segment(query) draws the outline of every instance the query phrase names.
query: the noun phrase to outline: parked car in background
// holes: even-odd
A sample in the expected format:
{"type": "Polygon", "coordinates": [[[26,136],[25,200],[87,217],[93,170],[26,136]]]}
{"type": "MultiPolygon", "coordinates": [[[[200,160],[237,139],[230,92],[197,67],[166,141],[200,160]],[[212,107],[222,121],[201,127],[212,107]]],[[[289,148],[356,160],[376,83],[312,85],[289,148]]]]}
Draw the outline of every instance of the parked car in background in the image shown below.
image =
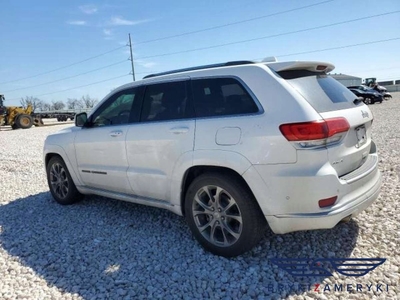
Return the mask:
{"type": "Polygon", "coordinates": [[[378,84],[376,84],[371,88],[374,90],[382,94],[385,100],[390,100],[388,99],[392,98],[392,96],[389,92],[388,93],[386,88],[378,84]]]}
{"type": "Polygon", "coordinates": [[[331,228],[340,222],[355,216],[372,204],[380,192],[381,180],[378,164],[377,148],[371,137],[373,116],[369,108],[340,83],[326,74],[335,67],[325,62],[262,62],[238,61],[178,70],[150,75],[141,80],[116,88],[89,113],[76,114],[75,126],[48,136],[44,146],[44,160],[50,192],[58,203],[65,205],[77,202],[87,193],[167,209],[185,218],[194,236],[204,248],[215,254],[229,257],[239,255],[253,248],[263,236],[268,224],[274,233],[282,234],[295,231],[331,228]]]}
{"type": "Polygon", "coordinates": [[[357,96],[363,98],[363,102],[367,104],[373,104],[377,102],[382,103],[383,99],[383,96],[379,93],[373,90],[365,91],[359,89],[353,88],[347,88],[357,96]]]}
{"type": "Polygon", "coordinates": [[[366,92],[373,92],[373,91],[378,93],[381,94],[384,99],[389,99],[393,96],[391,94],[387,92],[387,89],[381,86],[377,86],[373,88],[374,87],[369,87],[364,85],[360,85],[358,86],[350,86],[347,88],[357,89],[366,92]]]}

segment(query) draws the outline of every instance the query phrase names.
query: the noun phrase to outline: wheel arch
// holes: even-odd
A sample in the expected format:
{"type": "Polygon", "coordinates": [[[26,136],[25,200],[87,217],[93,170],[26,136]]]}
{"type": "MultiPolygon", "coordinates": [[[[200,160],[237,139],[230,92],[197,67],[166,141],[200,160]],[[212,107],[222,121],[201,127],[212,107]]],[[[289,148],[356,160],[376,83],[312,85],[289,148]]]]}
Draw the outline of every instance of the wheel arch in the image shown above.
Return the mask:
{"type": "Polygon", "coordinates": [[[82,185],[81,181],[69,159],[66,153],[62,147],[55,145],[46,145],[44,151],[44,162],[45,170],[47,167],[48,162],[49,164],[50,159],[57,156],[61,158],[64,162],[69,172],[72,179],[77,187],[81,185],[82,185]]]}
{"type": "Polygon", "coordinates": [[[215,173],[222,174],[228,176],[232,176],[239,180],[252,196],[256,202],[257,206],[261,209],[259,206],[258,202],[255,198],[253,193],[249,185],[240,173],[233,169],[228,167],[222,166],[201,165],[193,166],[186,170],[185,174],[183,176],[181,189],[180,200],[180,204],[182,215],[185,215],[185,203],[186,193],[190,185],[194,179],[203,174],[208,173],[215,173]]]}

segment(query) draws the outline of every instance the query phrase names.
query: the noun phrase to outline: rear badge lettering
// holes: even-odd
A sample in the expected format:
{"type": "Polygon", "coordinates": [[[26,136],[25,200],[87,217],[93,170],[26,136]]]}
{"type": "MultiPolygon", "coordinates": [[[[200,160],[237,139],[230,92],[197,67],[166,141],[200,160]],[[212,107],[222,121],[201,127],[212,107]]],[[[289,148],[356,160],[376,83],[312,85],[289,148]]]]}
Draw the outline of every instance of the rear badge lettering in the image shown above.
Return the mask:
{"type": "Polygon", "coordinates": [[[361,110],[362,116],[364,118],[369,118],[369,116],[368,112],[361,110]]]}
{"type": "Polygon", "coordinates": [[[339,159],[341,160],[335,161],[331,164],[335,165],[343,162],[343,159],[339,159]]]}

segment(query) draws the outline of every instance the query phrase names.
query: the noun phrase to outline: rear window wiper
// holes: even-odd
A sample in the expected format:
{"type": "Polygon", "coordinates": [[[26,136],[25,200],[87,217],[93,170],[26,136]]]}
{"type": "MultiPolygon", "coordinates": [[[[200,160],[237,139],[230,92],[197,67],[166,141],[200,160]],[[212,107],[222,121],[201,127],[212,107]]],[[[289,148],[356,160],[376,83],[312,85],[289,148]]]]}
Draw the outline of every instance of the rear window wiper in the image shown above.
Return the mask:
{"type": "Polygon", "coordinates": [[[356,98],[353,102],[356,106],[357,105],[362,102],[363,102],[363,98],[359,97],[360,98],[356,98]]]}

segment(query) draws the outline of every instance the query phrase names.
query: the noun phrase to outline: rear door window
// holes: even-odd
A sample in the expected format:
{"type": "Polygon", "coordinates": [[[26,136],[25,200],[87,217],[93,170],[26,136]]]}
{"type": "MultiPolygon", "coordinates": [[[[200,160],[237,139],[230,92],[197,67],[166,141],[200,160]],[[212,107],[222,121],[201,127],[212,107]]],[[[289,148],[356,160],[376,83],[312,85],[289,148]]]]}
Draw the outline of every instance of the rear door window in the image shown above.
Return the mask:
{"type": "Polygon", "coordinates": [[[194,103],[196,115],[198,117],[225,116],[228,115],[237,115],[255,113],[259,111],[257,106],[253,99],[240,82],[234,78],[207,78],[205,79],[192,79],[192,86],[194,103]]]}
{"type": "Polygon", "coordinates": [[[300,72],[298,71],[291,71],[277,72],[280,76],[286,79],[289,84],[298,92],[320,113],[325,112],[352,108],[357,105],[352,102],[358,97],[343,85],[328,75],[309,71],[300,72]]]}
{"type": "Polygon", "coordinates": [[[164,121],[188,118],[192,117],[192,110],[187,92],[187,87],[188,81],[176,81],[178,82],[173,82],[154,84],[147,86],[144,97],[143,106],[141,117],[141,122],[158,121],[164,121]]]}

